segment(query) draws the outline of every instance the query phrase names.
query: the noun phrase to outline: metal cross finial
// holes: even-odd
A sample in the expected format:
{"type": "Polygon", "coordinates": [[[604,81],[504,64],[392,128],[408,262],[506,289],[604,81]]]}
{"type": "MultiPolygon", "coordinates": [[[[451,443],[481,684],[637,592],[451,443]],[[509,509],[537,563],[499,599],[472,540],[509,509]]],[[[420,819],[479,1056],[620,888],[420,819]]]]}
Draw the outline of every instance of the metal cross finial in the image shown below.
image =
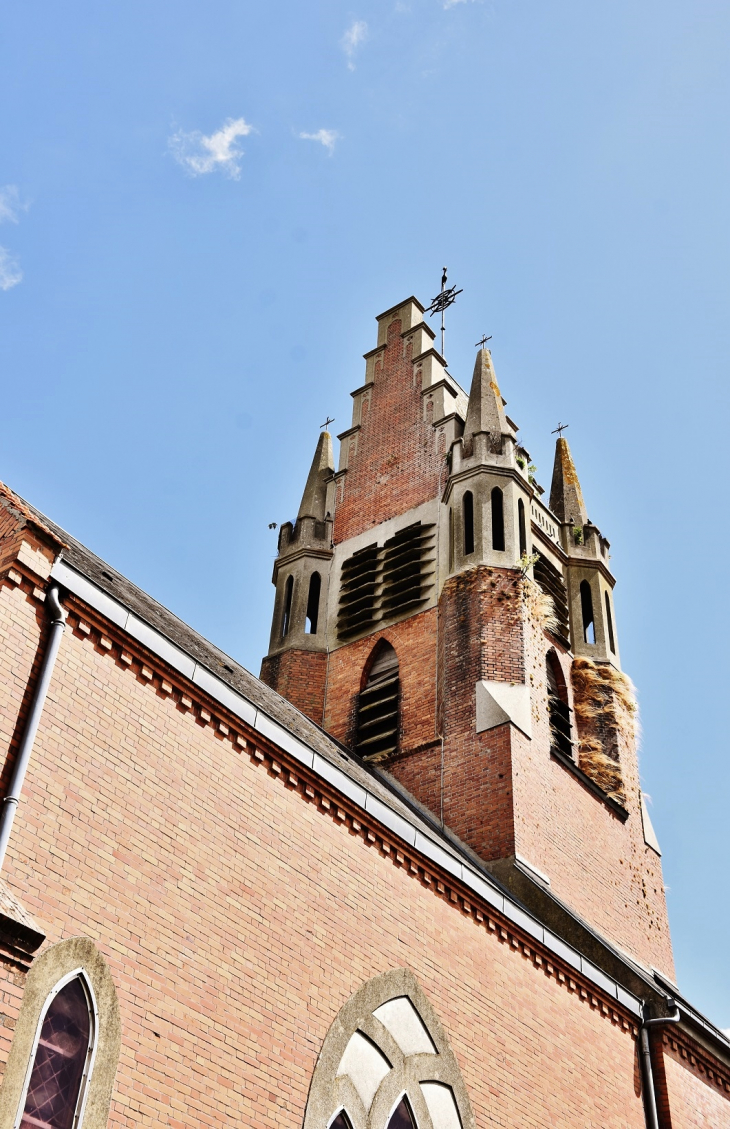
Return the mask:
{"type": "Polygon", "coordinates": [[[441,291],[426,309],[430,317],[439,312],[441,313],[441,356],[444,357],[445,339],[445,333],[444,314],[446,309],[453,304],[457,295],[461,293],[462,289],[457,290],[456,287],[446,288],[447,276],[447,268],[444,266],[441,282],[441,291]]]}
{"type": "Polygon", "coordinates": [[[566,429],[570,425],[564,424],[559,422],[558,427],[551,432],[551,434],[558,434],[562,438],[562,431],[566,429]]]}
{"type": "Polygon", "coordinates": [[[326,429],[329,425],[330,424],[335,421],[333,417],[328,417],[322,425],[320,425],[320,429],[326,429]]]}
{"type": "Polygon", "coordinates": [[[475,347],[480,348],[485,348],[486,342],[492,339],[492,335],[487,336],[483,335],[480,341],[476,343],[475,347]]]}

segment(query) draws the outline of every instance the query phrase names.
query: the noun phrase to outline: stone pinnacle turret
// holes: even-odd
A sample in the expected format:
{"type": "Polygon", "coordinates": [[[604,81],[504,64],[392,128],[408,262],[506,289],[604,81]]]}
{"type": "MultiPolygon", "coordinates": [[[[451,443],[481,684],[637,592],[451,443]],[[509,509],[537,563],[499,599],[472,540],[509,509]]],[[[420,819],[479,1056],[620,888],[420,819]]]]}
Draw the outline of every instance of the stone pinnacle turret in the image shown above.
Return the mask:
{"type": "Polygon", "coordinates": [[[310,517],[322,522],[326,515],[326,503],[327,481],[334,470],[334,461],[332,441],[330,433],[325,430],[320,435],[303,494],[297,518],[310,517]]]}
{"type": "Polygon", "coordinates": [[[474,436],[481,433],[491,434],[493,449],[501,449],[501,437],[512,433],[505,416],[502,398],[497,382],[490,351],[483,347],[477,354],[469,398],[468,407],[463,436],[465,451],[472,445],[474,436]]]}
{"type": "Polygon", "coordinates": [[[550,510],[564,523],[574,522],[576,526],[584,526],[587,522],[587,515],[580,485],[567,440],[561,436],[557,439],[550,497],[550,510]]]}

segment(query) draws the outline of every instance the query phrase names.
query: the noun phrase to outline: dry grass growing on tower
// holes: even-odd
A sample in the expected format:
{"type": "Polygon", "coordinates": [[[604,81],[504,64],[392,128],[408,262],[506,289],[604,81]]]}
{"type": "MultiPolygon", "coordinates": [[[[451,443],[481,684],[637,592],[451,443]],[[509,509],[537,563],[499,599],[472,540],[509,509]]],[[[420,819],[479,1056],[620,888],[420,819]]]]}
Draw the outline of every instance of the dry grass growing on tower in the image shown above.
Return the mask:
{"type": "Polygon", "coordinates": [[[598,664],[589,659],[580,657],[573,660],[571,675],[573,690],[573,708],[579,738],[578,747],[578,760],[580,768],[612,798],[622,803],[626,800],[622,777],[619,750],[622,741],[632,741],[637,737],[638,711],[633,687],[628,677],[607,663],[598,664]]]}
{"type": "Polygon", "coordinates": [[[538,625],[540,629],[555,632],[559,626],[552,597],[546,593],[542,589],[534,580],[526,576],[522,580],[522,594],[528,617],[528,622],[532,622],[538,625]]]}

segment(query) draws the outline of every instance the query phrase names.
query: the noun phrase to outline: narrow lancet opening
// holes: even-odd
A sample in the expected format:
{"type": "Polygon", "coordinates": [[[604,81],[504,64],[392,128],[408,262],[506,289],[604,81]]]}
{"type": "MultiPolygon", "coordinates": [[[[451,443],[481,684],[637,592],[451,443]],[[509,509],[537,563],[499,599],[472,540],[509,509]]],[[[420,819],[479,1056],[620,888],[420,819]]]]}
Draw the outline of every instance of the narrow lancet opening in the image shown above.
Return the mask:
{"type": "Polygon", "coordinates": [[[612,654],[616,653],[612,616],[610,600],[607,590],[604,594],[605,598],[606,619],[609,647],[612,654]]]}
{"type": "Polygon", "coordinates": [[[504,521],[503,502],[503,493],[500,488],[494,487],[491,493],[492,544],[493,551],[504,551],[505,547],[504,521]]]}
{"type": "Polygon", "coordinates": [[[527,554],[527,538],[526,527],[525,508],[522,499],[518,499],[518,518],[519,540],[519,552],[521,558],[527,554]]]}
{"type": "Polygon", "coordinates": [[[306,633],[311,634],[317,634],[319,609],[321,589],[321,578],[319,572],[313,572],[310,578],[307,607],[306,612],[306,633]]]}
{"type": "Polygon", "coordinates": [[[283,638],[289,633],[291,625],[291,613],[293,594],[293,576],[290,575],[287,579],[285,589],[281,633],[283,638]]]}
{"type": "Polygon", "coordinates": [[[463,552],[466,557],[474,552],[474,508],[473,495],[471,491],[467,491],[464,495],[463,500],[463,539],[464,545],[463,552]]]}
{"type": "Polygon", "coordinates": [[[592,593],[590,584],[587,580],[583,580],[580,585],[580,593],[583,628],[583,641],[591,645],[595,644],[595,626],[592,593]]]}

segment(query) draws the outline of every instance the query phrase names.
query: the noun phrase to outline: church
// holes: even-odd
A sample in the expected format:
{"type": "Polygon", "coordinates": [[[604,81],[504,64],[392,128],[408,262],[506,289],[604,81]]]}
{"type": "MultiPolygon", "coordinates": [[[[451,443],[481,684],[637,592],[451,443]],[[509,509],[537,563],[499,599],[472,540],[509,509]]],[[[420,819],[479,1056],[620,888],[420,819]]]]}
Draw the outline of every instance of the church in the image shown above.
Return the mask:
{"type": "Polygon", "coordinates": [[[0,829],[0,1129],[113,1129],[251,1126],[260,1129],[721,1129],[730,1126],[730,1042],[676,987],[659,847],[638,782],[636,698],[621,665],[609,539],[589,515],[567,441],[558,434],[550,492],[543,489],[499,387],[489,348],[479,348],[468,392],[452,375],[413,296],[381,314],[336,465],[330,433],[321,432],[296,518],[280,526],[270,644],[258,679],[6,486],[0,487],[0,735],[2,762],[0,829]]]}

